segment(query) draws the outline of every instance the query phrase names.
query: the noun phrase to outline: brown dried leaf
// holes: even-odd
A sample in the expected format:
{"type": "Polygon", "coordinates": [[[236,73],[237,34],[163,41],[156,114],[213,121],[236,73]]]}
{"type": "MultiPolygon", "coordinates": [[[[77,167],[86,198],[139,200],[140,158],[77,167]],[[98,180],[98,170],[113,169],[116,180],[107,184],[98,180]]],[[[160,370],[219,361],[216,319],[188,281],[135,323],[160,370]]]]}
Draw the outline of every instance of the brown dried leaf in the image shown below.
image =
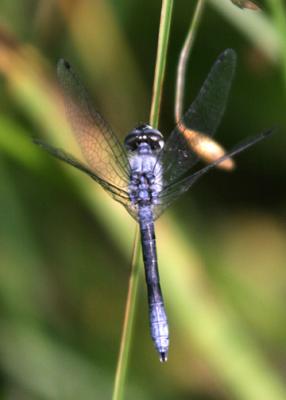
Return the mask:
{"type": "Polygon", "coordinates": [[[248,9],[257,11],[262,9],[256,4],[256,3],[250,0],[231,0],[233,4],[234,4],[240,8],[243,9],[248,9]]]}

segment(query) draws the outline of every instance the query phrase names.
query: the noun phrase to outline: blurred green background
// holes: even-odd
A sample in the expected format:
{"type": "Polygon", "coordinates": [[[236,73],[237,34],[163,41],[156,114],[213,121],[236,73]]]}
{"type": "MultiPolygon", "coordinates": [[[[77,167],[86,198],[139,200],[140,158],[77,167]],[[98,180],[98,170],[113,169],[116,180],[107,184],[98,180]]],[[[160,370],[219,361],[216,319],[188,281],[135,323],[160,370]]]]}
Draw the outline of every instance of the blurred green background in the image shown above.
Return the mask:
{"type": "MultiPolygon", "coordinates": [[[[87,177],[53,159],[32,144],[31,137],[36,136],[78,154],[78,150],[67,125],[55,78],[55,64],[60,57],[68,58],[90,89],[98,108],[122,138],[137,124],[148,120],[151,96],[161,3],[157,1],[73,0],[1,0],[0,5],[0,291],[1,304],[0,337],[1,399],[17,400],[88,399],[110,399],[119,348],[135,224],[123,208],[114,202],[87,177]]],[[[185,92],[187,105],[191,102],[219,53],[230,46],[238,53],[238,68],[225,117],[216,138],[228,148],[245,137],[274,126],[277,133],[237,158],[237,169],[231,173],[213,171],[189,191],[157,222],[157,233],[160,273],[169,318],[171,347],[167,365],[160,364],[149,335],[144,280],[141,284],[125,399],[274,400],[286,399],[285,369],[286,363],[286,260],[285,191],[286,61],[286,15],[283,0],[261,2],[264,13],[238,10],[229,0],[208,0],[190,61],[185,92]]],[[[163,133],[168,135],[174,124],[174,84],[178,57],[196,1],[175,1],[160,124],[163,133]]]]}

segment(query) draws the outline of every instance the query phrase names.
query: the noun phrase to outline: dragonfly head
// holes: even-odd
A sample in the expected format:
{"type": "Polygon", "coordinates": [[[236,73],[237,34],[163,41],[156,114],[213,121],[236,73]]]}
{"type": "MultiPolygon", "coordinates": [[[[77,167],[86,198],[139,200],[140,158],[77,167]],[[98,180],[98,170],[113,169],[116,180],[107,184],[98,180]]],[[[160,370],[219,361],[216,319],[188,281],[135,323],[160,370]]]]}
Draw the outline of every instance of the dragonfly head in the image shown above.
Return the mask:
{"type": "Polygon", "coordinates": [[[126,137],[124,141],[125,148],[129,151],[135,151],[140,144],[144,143],[148,144],[153,151],[159,151],[163,148],[164,144],[164,138],[161,132],[157,130],[151,126],[146,124],[144,124],[137,127],[130,132],[126,137]]]}

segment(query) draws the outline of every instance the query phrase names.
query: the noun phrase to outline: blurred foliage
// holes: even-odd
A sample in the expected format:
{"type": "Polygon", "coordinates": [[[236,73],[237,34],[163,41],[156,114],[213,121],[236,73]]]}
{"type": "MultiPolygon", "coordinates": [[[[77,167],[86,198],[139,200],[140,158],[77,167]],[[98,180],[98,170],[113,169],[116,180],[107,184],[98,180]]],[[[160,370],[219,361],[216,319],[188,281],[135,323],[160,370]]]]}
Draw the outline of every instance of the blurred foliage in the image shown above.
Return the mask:
{"type": "MultiPolygon", "coordinates": [[[[1,0],[0,7],[0,282],[1,313],[0,334],[1,399],[110,399],[122,325],[132,243],[135,225],[122,207],[108,198],[105,193],[86,177],[52,159],[32,144],[31,137],[41,136],[77,155],[78,150],[67,125],[55,78],[55,66],[58,58],[65,57],[73,64],[94,96],[96,104],[121,137],[139,122],[148,121],[161,2],[146,1],[82,0],[1,0]]],[[[238,67],[228,108],[217,137],[227,148],[246,136],[272,126],[277,126],[275,135],[239,157],[237,170],[230,174],[214,171],[181,199],[157,224],[158,251],[161,277],[171,329],[171,348],[168,364],[161,366],[149,337],[146,306],[146,297],[143,279],[128,379],[127,399],[220,399],[274,400],[286,398],[285,374],[286,349],[285,312],[286,281],[285,172],[285,130],[286,49],[285,44],[286,16],[284,0],[260,2],[263,12],[240,10],[228,0],[208,0],[191,58],[186,90],[186,105],[191,102],[217,55],[225,48],[232,47],[238,52],[238,67]]],[[[163,132],[170,132],[174,123],[173,104],[176,62],[196,2],[182,1],[175,4],[160,125],[163,132]]]]}

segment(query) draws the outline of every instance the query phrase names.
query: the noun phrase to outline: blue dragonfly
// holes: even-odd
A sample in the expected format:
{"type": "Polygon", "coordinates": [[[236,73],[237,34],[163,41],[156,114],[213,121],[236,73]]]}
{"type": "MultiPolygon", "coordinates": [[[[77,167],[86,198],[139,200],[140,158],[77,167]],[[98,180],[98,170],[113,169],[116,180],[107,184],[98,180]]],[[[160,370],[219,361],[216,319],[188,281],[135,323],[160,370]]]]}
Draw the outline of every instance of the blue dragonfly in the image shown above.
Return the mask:
{"type": "Polygon", "coordinates": [[[83,163],[61,149],[55,148],[39,140],[35,142],[57,158],[84,172],[103,187],[114,199],[122,204],[135,220],[139,223],[147,289],[150,331],[153,342],[162,362],[167,360],[169,345],[169,329],[159,277],[154,226],[154,221],[177,199],[185,192],[202,176],[214,167],[265,138],[271,131],[266,131],[239,144],[226,154],[199,170],[191,173],[191,169],[199,160],[199,156],[190,145],[184,132],[190,131],[204,133],[197,138],[213,136],[224,112],[236,64],[236,53],[231,49],[227,49],[218,57],[197,96],[192,104],[165,142],[162,133],[148,124],[138,126],[127,134],[122,145],[108,124],[92,105],[87,92],[68,62],[62,59],[58,63],[57,72],[64,96],[67,115],[73,131],[87,164],[83,163]]]}

